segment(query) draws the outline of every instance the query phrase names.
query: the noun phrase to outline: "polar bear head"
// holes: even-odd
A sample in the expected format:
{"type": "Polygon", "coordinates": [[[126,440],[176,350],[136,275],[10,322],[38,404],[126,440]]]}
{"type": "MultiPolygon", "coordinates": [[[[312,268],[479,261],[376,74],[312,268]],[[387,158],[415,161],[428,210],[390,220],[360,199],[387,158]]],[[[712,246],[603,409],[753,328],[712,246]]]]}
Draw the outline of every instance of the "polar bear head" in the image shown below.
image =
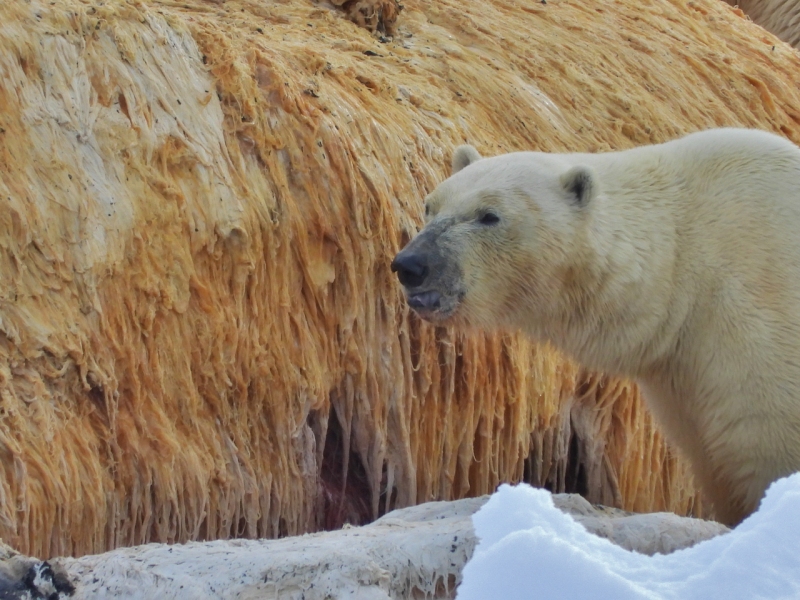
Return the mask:
{"type": "Polygon", "coordinates": [[[589,166],[569,164],[568,155],[522,152],[482,159],[472,146],[461,146],[455,151],[452,161],[452,174],[425,199],[425,226],[394,259],[392,266],[404,288],[409,305],[424,319],[437,323],[452,322],[490,329],[530,328],[532,320],[547,318],[563,308],[564,300],[576,282],[577,272],[586,268],[584,242],[592,204],[598,194],[597,178],[589,166]]]}

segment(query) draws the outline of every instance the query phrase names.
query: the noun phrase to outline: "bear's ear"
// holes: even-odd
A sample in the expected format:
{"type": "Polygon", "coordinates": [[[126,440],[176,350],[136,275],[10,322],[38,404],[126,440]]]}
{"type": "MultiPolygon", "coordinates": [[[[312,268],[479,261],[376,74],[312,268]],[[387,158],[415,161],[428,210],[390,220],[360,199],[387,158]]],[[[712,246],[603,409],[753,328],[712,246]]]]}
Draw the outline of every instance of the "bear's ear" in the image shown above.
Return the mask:
{"type": "Polygon", "coordinates": [[[451,175],[456,173],[473,163],[481,159],[481,156],[473,146],[469,145],[460,145],[453,153],[451,165],[451,175]]]}
{"type": "Polygon", "coordinates": [[[598,188],[594,172],[588,166],[576,166],[571,168],[561,176],[561,184],[566,193],[573,198],[576,206],[581,207],[585,206],[596,196],[598,188]]]}

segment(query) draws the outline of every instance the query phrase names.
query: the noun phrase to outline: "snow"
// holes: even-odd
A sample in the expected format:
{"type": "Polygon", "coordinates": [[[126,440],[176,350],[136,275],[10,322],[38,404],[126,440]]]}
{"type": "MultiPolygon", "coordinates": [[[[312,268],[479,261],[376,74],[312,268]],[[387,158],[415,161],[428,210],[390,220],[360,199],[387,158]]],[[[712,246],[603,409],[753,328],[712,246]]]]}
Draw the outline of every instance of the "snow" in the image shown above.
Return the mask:
{"type": "Polygon", "coordinates": [[[649,556],[626,550],[588,532],[571,517],[555,508],[550,493],[524,485],[513,487],[504,484],[472,518],[479,541],[472,558],[465,567],[456,600],[484,600],[491,597],[509,600],[562,598],[599,600],[668,599],[684,600],[800,598],[800,553],[797,546],[800,535],[800,477],[799,473],[775,482],[769,489],[758,511],[730,532],[667,555],[649,556]]]}

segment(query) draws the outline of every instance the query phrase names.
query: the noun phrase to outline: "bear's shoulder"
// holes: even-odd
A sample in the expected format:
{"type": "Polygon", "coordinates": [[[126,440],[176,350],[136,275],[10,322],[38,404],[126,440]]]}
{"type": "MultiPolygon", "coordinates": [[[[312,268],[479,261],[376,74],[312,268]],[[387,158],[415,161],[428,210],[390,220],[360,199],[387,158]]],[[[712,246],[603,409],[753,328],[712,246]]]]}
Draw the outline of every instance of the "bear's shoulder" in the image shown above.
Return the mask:
{"type": "Polygon", "coordinates": [[[779,135],[762,130],[741,128],[718,128],[699,131],[661,145],[663,147],[688,148],[701,148],[710,153],[716,150],[723,150],[727,148],[743,148],[754,153],[761,149],[780,149],[798,151],[797,146],[787,139],[779,135]]]}

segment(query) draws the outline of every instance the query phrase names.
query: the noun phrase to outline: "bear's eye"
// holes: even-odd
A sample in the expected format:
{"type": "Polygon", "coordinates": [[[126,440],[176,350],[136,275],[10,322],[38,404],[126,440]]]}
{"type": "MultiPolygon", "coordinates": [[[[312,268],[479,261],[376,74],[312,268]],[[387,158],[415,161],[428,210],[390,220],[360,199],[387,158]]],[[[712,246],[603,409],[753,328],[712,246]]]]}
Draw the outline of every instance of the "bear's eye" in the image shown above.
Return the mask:
{"type": "Polygon", "coordinates": [[[430,206],[426,204],[425,207],[425,216],[429,216],[430,214],[430,206]]]}
{"type": "Polygon", "coordinates": [[[500,220],[500,217],[496,214],[492,212],[486,212],[479,216],[478,221],[481,225],[489,226],[497,224],[500,220]]]}

